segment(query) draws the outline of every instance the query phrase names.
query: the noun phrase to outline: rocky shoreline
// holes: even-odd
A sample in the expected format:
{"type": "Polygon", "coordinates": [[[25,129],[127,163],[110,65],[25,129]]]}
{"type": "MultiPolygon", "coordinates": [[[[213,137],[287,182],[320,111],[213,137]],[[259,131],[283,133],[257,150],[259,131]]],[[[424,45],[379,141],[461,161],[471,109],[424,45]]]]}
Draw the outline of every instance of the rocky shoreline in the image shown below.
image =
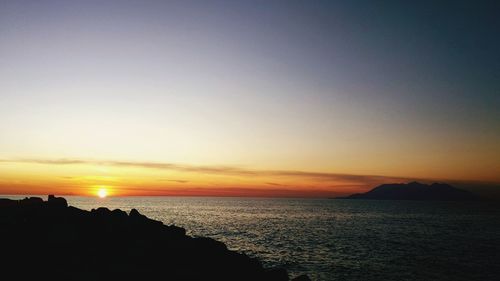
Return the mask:
{"type": "MultiPolygon", "coordinates": [[[[2,243],[0,259],[1,274],[5,277],[16,278],[10,280],[38,280],[50,271],[50,276],[41,280],[233,280],[241,280],[286,281],[290,280],[286,270],[278,268],[264,268],[259,260],[240,253],[228,250],[225,244],[212,239],[187,236],[185,229],[173,225],[168,226],[159,221],[150,219],[133,209],[128,214],[124,211],[101,208],[86,211],[68,205],[64,198],[50,196],[46,202],[37,196],[20,200],[0,199],[0,239],[2,243]]],[[[311,280],[304,275],[292,279],[296,281],[311,280]]]]}

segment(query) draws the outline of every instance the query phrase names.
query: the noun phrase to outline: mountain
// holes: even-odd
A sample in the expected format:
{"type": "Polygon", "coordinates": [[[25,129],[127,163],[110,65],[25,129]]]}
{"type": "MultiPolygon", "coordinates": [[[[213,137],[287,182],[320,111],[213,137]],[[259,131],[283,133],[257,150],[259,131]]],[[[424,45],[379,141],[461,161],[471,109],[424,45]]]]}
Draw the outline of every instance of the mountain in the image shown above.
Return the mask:
{"type": "Polygon", "coordinates": [[[477,200],[478,198],[471,192],[456,188],[450,185],[442,183],[424,184],[417,182],[411,182],[406,184],[402,183],[388,184],[383,184],[365,193],[354,194],[346,197],[340,197],[340,199],[364,199],[387,200],[431,200],[454,201],[462,201],[477,200]]]}

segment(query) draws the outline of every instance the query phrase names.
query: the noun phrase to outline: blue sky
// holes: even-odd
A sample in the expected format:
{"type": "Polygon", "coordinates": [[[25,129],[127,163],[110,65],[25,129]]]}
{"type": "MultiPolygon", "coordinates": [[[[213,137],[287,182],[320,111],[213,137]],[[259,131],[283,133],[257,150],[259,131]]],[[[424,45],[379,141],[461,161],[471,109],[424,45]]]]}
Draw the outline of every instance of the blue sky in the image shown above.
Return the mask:
{"type": "Polygon", "coordinates": [[[0,1],[0,158],[5,159],[50,159],[73,158],[169,162],[193,165],[223,165],[260,169],[278,169],[350,174],[498,182],[500,171],[500,112],[500,50],[498,4],[493,1],[420,1],[416,3],[359,1],[104,1],[0,1]]]}

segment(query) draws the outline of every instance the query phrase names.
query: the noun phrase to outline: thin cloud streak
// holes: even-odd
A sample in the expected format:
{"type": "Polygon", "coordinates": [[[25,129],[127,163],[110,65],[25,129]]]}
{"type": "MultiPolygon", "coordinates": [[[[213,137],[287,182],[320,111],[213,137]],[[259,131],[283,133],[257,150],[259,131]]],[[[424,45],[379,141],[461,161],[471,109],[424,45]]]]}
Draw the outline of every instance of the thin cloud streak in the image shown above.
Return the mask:
{"type": "Polygon", "coordinates": [[[62,158],[64,159],[0,159],[0,163],[25,163],[51,165],[76,165],[80,164],[95,165],[101,165],[123,167],[131,167],[151,169],[170,170],[184,172],[210,174],[233,176],[250,176],[257,177],[262,176],[307,178],[316,180],[335,181],[377,182],[392,181],[402,181],[415,180],[412,178],[396,177],[376,175],[359,175],[335,173],[315,172],[292,170],[265,170],[247,169],[238,167],[224,166],[201,166],[181,164],[154,162],[116,161],[111,160],[101,161],[94,160],[72,159],[62,158]]]}
{"type": "Polygon", "coordinates": [[[191,182],[187,180],[183,180],[169,179],[160,179],[157,181],[165,181],[169,182],[184,183],[188,183],[191,182]]]}

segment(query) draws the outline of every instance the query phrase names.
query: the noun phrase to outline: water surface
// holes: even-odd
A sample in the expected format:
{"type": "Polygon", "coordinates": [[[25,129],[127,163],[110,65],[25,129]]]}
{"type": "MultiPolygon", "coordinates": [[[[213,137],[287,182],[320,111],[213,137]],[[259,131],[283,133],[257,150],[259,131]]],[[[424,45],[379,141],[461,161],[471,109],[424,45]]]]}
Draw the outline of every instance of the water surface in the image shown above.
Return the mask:
{"type": "Polygon", "coordinates": [[[292,276],[306,273],[314,280],[498,280],[500,271],[498,264],[500,257],[500,208],[495,203],[465,202],[384,201],[368,200],[215,198],[191,197],[133,197],[113,198],[67,197],[69,204],[87,210],[102,206],[127,210],[134,208],[151,218],[184,227],[190,235],[211,237],[225,243],[231,249],[261,258],[265,265],[286,267],[292,276]]]}

